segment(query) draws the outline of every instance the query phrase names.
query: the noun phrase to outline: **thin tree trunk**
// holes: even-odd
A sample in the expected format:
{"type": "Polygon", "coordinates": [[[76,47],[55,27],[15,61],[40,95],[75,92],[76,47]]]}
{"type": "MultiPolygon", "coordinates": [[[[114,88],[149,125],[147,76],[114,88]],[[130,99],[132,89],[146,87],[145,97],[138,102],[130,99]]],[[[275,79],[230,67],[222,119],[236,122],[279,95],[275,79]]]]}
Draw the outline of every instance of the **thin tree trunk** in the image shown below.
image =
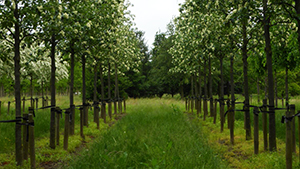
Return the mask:
{"type": "Polygon", "coordinates": [[[221,81],[220,84],[221,82],[220,97],[220,112],[221,128],[221,132],[223,132],[224,128],[224,124],[225,120],[224,115],[224,79],[223,64],[223,55],[222,57],[221,55],[220,60],[221,81]]]}
{"type": "Polygon", "coordinates": [[[230,73],[231,81],[231,104],[230,109],[231,107],[231,112],[229,112],[230,116],[229,115],[230,119],[230,137],[231,143],[233,146],[234,142],[234,131],[235,115],[235,104],[234,87],[235,86],[234,83],[233,71],[233,67],[234,61],[232,56],[231,61],[230,73]]]}
{"type": "Polygon", "coordinates": [[[195,97],[195,107],[197,111],[197,116],[199,116],[199,110],[200,112],[199,107],[199,101],[198,96],[199,90],[198,86],[200,86],[196,83],[198,83],[197,79],[197,75],[196,72],[194,76],[195,90],[195,95],[194,93],[195,97]]]}
{"type": "Polygon", "coordinates": [[[82,96],[83,112],[83,117],[84,119],[83,123],[84,121],[83,125],[86,126],[88,126],[88,107],[85,105],[87,105],[86,100],[86,78],[85,73],[86,75],[85,71],[86,61],[85,55],[82,55],[82,96]]]}
{"type": "Polygon", "coordinates": [[[251,125],[250,118],[249,101],[249,96],[248,71],[248,63],[247,58],[248,60],[247,49],[248,42],[247,35],[247,23],[248,17],[247,20],[243,22],[242,28],[243,44],[242,48],[243,62],[243,66],[244,82],[244,86],[245,104],[245,109],[244,107],[245,115],[245,124],[246,136],[246,140],[250,140],[251,138],[251,125]]]}
{"type": "Polygon", "coordinates": [[[289,100],[288,85],[288,66],[286,66],[285,73],[285,94],[286,104],[286,108],[289,104],[289,100]]]}
{"type": "Polygon", "coordinates": [[[206,71],[207,71],[206,59],[205,58],[204,65],[204,101],[203,105],[204,111],[204,120],[205,120],[208,113],[207,100],[207,92],[208,94],[207,89],[207,82],[206,78],[207,80],[207,75],[206,71]]]}
{"type": "Polygon", "coordinates": [[[30,78],[30,101],[32,109],[34,106],[33,93],[33,83],[32,85],[33,78],[31,73],[30,78]]]}
{"type": "Polygon", "coordinates": [[[104,97],[105,99],[104,93],[105,95],[104,90],[104,84],[103,75],[102,64],[100,61],[100,72],[101,88],[101,118],[105,119],[104,120],[104,123],[106,123],[106,113],[105,104],[104,97]]]}
{"type": "Polygon", "coordinates": [[[98,94],[97,89],[97,84],[98,76],[97,78],[98,70],[98,61],[94,66],[94,93],[93,97],[94,103],[93,102],[94,110],[94,121],[97,125],[97,129],[99,129],[99,105],[97,95],[98,94]]]}
{"type": "Polygon", "coordinates": [[[50,148],[55,149],[55,136],[56,122],[55,117],[56,113],[55,109],[56,105],[55,94],[56,94],[55,87],[55,75],[56,69],[55,60],[56,40],[55,34],[52,34],[51,41],[51,55],[50,53],[51,61],[51,74],[50,83],[51,101],[51,112],[50,129],[50,148]]]}
{"type": "Polygon", "coordinates": [[[211,61],[211,57],[209,57],[209,72],[208,76],[209,84],[209,92],[210,108],[210,116],[212,117],[214,116],[214,112],[213,99],[212,84],[212,70],[211,61]]]}
{"type": "Polygon", "coordinates": [[[275,69],[274,73],[276,74],[274,74],[275,88],[275,104],[277,108],[278,106],[278,97],[277,84],[277,72],[275,69]]]}
{"type": "MultiPolygon", "coordinates": [[[[300,20],[298,19],[297,18],[298,28],[297,32],[298,36],[297,38],[298,42],[298,49],[300,53],[300,20]]],[[[298,17],[300,14],[300,0],[294,0],[295,4],[295,10],[297,14],[298,17]]]]}
{"type": "Polygon", "coordinates": [[[70,135],[74,135],[75,131],[75,116],[74,93],[74,75],[75,59],[74,42],[72,42],[70,47],[71,49],[71,56],[70,61],[71,59],[70,68],[70,85],[69,87],[70,91],[69,95],[70,101],[70,111],[72,119],[71,118],[70,127],[70,135]]]}
{"type": "MultiPolygon", "coordinates": [[[[20,27],[18,22],[15,22],[14,29],[15,29],[14,42],[14,68],[15,84],[14,88],[15,92],[15,100],[16,102],[15,107],[16,115],[15,113],[16,119],[22,118],[21,117],[21,87],[20,82],[21,84],[20,75],[20,27]]],[[[16,123],[15,130],[15,148],[16,154],[15,154],[17,165],[20,166],[23,164],[22,145],[22,127],[20,124],[16,123]]],[[[14,19],[19,22],[19,14],[18,5],[16,2],[15,6],[14,15],[14,19]]]]}
{"type": "Polygon", "coordinates": [[[276,126],[275,119],[274,100],[274,80],[273,76],[272,59],[271,41],[270,36],[270,16],[268,12],[268,0],[263,0],[263,12],[264,20],[263,18],[264,23],[264,27],[265,43],[266,43],[265,50],[267,59],[268,79],[268,88],[269,108],[269,150],[271,151],[275,151],[277,150],[276,141],[276,126]]]}
{"type": "Polygon", "coordinates": [[[111,67],[109,59],[108,61],[108,101],[109,99],[108,104],[108,112],[110,119],[111,121],[112,119],[112,108],[111,99],[112,101],[111,96],[111,67]]]}
{"type": "Polygon", "coordinates": [[[114,98],[115,96],[114,101],[114,114],[117,114],[117,97],[118,99],[117,91],[118,79],[117,75],[118,71],[117,73],[117,67],[116,63],[114,63],[115,69],[115,87],[114,98]]]}
{"type": "Polygon", "coordinates": [[[193,91],[194,87],[194,83],[193,85],[194,82],[193,81],[194,79],[192,74],[191,79],[191,113],[193,113],[194,105],[194,99],[193,101],[194,95],[194,89],[193,91]]]}
{"type": "Polygon", "coordinates": [[[260,90],[259,79],[257,76],[257,94],[258,104],[260,104],[260,90]]]}
{"type": "Polygon", "coordinates": [[[201,99],[202,95],[202,91],[201,82],[202,84],[201,74],[200,61],[199,64],[199,71],[198,69],[199,73],[199,112],[201,115],[202,103],[202,97],[201,99]]]}

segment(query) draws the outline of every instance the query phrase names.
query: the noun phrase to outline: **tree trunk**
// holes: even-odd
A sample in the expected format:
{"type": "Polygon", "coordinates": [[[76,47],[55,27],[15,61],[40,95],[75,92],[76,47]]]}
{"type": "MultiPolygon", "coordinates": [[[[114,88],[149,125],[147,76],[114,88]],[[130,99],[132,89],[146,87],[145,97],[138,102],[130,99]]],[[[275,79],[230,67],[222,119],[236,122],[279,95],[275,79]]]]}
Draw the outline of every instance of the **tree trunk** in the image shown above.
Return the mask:
{"type": "Polygon", "coordinates": [[[115,96],[114,103],[114,114],[117,114],[117,99],[118,97],[117,92],[118,88],[117,90],[118,81],[117,72],[118,74],[117,69],[116,62],[114,66],[115,66],[115,87],[114,98],[115,96]]]}
{"type": "Polygon", "coordinates": [[[104,93],[105,95],[104,90],[104,84],[103,75],[102,64],[100,61],[100,72],[101,88],[101,118],[105,119],[104,120],[104,123],[106,123],[106,113],[105,104],[104,97],[105,99],[104,93]]]}
{"type": "Polygon", "coordinates": [[[50,53],[51,61],[51,75],[50,82],[51,100],[51,112],[50,129],[50,148],[55,149],[55,134],[56,124],[55,117],[56,113],[55,109],[56,105],[55,94],[56,94],[55,87],[55,75],[56,69],[55,60],[56,40],[55,34],[52,34],[51,41],[51,55],[50,53]]]}
{"type": "Polygon", "coordinates": [[[84,121],[83,121],[84,123],[83,124],[84,126],[88,126],[88,107],[85,105],[87,105],[86,100],[86,78],[85,73],[86,75],[85,71],[86,61],[85,55],[82,55],[82,96],[83,112],[83,117],[84,121]]]}
{"type": "Polygon", "coordinates": [[[285,73],[285,95],[286,103],[286,107],[288,107],[289,103],[289,95],[288,91],[289,93],[288,88],[288,66],[286,66],[285,73]]]}
{"type": "MultiPolygon", "coordinates": [[[[268,78],[267,73],[264,78],[265,82],[264,93],[265,91],[265,97],[263,98],[268,99],[268,78]]],[[[266,71],[267,71],[267,70],[266,69],[266,71]]]]}
{"type": "Polygon", "coordinates": [[[230,75],[231,79],[231,106],[230,106],[231,108],[231,112],[229,112],[230,116],[229,115],[230,119],[230,133],[231,143],[233,146],[234,142],[234,130],[235,114],[235,104],[234,87],[235,86],[234,83],[233,71],[233,67],[234,61],[232,56],[231,61],[230,75]]]}
{"type": "Polygon", "coordinates": [[[207,110],[208,112],[207,103],[207,92],[208,94],[207,89],[207,75],[206,77],[207,73],[206,74],[207,69],[206,71],[207,67],[206,62],[207,62],[205,58],[204,63],[204,100],[203,104],[204,112],[204,120],[205,120],[208,113],[207,110]]]}
{"type": "MultiPolygon", "coordinates": [[[[298,19],[297,18],[298,28],[297,32],[298,36],[297,38],[298,42],[298,49],[300,53],[300,20],[298,19]]],[[[300,14],[300,0],[294,0],[295,4],[295,10],[297,14],[298,17],[300,14]]]]}
{"type": "Polygon", "coordinates": [[[94,66],[94,93],[93,97],[94,103],[93,102],[94,110],[94,121],[97,125],[97,129],[99,129],[99,104],[97,96],[98,92],[97,91],[97,84],[98,76],[97,78],[98,70],[98,61],[94,66]]]}
{"type": "Polygon", "coordinates": [[[34,106],[33,93],[33,82],[32,84],[33,78],[31,73],[30,78],[30,101],[32,109],[34,106]]]}
{"type": "MultiPolygon", "coordinates": [[[[116,82],[117,92],[118,104],[118,108],[120,115],[122,112],[122,100],[120,98],[119,86],[118,83],[119,85],[118,80],[118,74],[116,73],[116,82]]],[[[115,67],[117,73],[118,70],[117,61],[116,63],[115,61],[115,67]]]]}
{"type": "Polygon", "coordinates": [[[70,47],[71,49],[71,56],[70,61],[71,59],[70,68],[70,84],[69,88],[70,90],[69,94],[70,102],[70,111],[72,119],[71,118],[70,127],[70,135],[74,135],[75,131],[75,116],[74,93],[74,75],[75,59],[74,42],[72,42],[70,47]]]}
{"type": "Polygon", "coordinates": [[[247,62],[248,57],[247,52],[248,52],[247,47],[248,43],[247,34],[247,23],[248,17],[247,20],[243,21],[242,29],[243,43],[242,49],[243,61],[243,66],[244,82],[244,86],[245,104],[245,108],[244,106],[245,114],[245,124],[246,136],[246,140],[250,140],[251,138],[251,127],[250,116],[249,103],[249,99],[248,74],[248,60],[247,62]]]}
{"type": "Polygon", "coordinates": [[[223,64],[223,56],[221,56],[220,59],[220,65],[221,80],[220,84],[221,82],[220,86],[221,84],[220,95],[220,112],[221,128],[221,132],[223,132],[225,119],[224,116],[224,79],[223,64]]]}
{"type": "Polygon", "coordinates": [[[277,72],[275,69],[274,73],[276,74],[274,74],[275,88],[275,104],[277,108],[278,106],[278,97],[277,84],[277,72]]]}
{"type": "Polygon", "coordinates": [[[276,151],[277,148],[276,143],[276,126],[275,119],[274,100],[274,80],[273,76],[272,59],[271,41],[270,36],[270,15],[268,12],[268,0],[263,0],[263,12],[264,20],[263,18],[264,23],[264,27],[265,43],[266,43],[265,50],[267,59],[268,79],[268,88],[269,108],[269,150],[272,151],[276,151]]]}
{"type": "Polygon", "coordinates": [[[193,79],[193,74],[191,77],[191,113],[193,113],[194,105],[194,98],[193,100],[194,96],[194,89],[193,91],[194,87],[194,86],[193,82],[194,84],[193,79]]]}
{"type": "Polygon", "coordinates": [[[202,89],[201,85],[202,81],[201,76],[201,72],[200,61],[199,64],[199,71],[198,69],[199,73],[199,80],[198,78],[199,82],[199,114],[201,114],[202,104],[202,98],[201,100],[202,94],[202,89]]]}
{"type": "Polygon", "coordinates": [[[180,84],[180,91],[181,99],[184,99],[184,93],[183,88],[183,84],[180,84]]]}
{"type": "Polygon", "coordinates": [[[195,88],[195,95],[194,93],[195,97],[195,107],[197,111],[197,116],[199,116],[199,110],[200,112],[199,107],[199,101],[198,96],[199,90],[198,86],[200,86],[196,83],[198,83],[197,79],[197,75],[195,72],[194,79],[195,86],[194,84],[195,88]]]}
{"type": "Polygon", "coordinates": [[[209,84],[209,92],[210,108],[210,116],[212,117],[214,116],[214,112],[213,99],[212,84],[212,70],[211,61],[211,57],[209,57],[209,72],[208,76],[209,84]]]}
{"type": "Polygon", "coordinates": [[[109,59],[108,61],[108,101],[109,99],[108,104],[108,112],[110,119],[111,121],[112,119],[112,108],[111,99],[112,101],[111,96],[111,67],[109,59]]]}
{"type": "Polygon", "coordinates": [[[259,79],[257,76],[257,94],[258,104],[260,104],[260,90],[259,79]]]}
{"type": "MultiPolygon", "coordinates": [[[[16,102],[15,107],[16,115],[15,113],[16,119],[22,118],[21,117],[21,87],[20,82],[21,84],[20,75],[20,27],[18,22],[15,22],[14,29],[15,29],[14,44],[14,68],[15,84],[14,88],[15,92],[15,102],[16,102]]],[[[16,123],[15,130],[15,148],[16,154],[15,154],[17,165],[20,166],[23,164],[22,145],[22,127],[20,124],[16,123]]],[[[18,5],[16,2],[15,7],[16,5],[14,12],[14,17],[16,21],[19,21],[19,16],[18,5]]]]}

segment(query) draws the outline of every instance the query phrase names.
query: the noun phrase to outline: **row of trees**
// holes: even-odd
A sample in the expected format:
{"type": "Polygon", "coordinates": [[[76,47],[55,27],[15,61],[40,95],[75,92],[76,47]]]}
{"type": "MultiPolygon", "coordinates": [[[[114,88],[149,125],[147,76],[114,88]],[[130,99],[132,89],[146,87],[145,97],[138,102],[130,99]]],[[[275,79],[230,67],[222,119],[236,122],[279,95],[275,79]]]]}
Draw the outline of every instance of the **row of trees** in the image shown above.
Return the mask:
{"type": "MultiPolygon", "coordinates": [[[[88,126],[87,101],[86,69],[92,71],[88,75],[93,83],[91,90],[93,90],[93,96],[89,97],[97,104],[104,101],[113,99],[111,91],[111,75],[114,71],[115,83],[114,98],[120,98],[119,91],[119,82],[118,77],[127,71],[138,72],[138,66],[141,62],[143,56],[140,50],[140,45],[139,32],[133,28],[132,17],[128,8],[130,4],[120,0],[101,1],[97,0],[82,1],[66,0],[53,1],[37,0],[14,0],[0,2],[1,59],[1,81],[3,85],[7,85],[5,78],[12,77],[14,84],[14,91],[16,106],[16,118],[21,118],[21,84],[26,84],[26,78],[29,77],[30,83],[37,82],[42,86],[50,81],[51,109],[50,136],[50,147],[55,149],[55,119],[56,95],[57,81],[60,80],[63,87],[69,90],[70,98],[70,110],[73,117],[75,112],[74,101],[74,85],[75,77],[80,77],[82,92],[82,103],[84,110],[84,125],[88,126]],[[104,75],[107,79],[107,92],[104,92],[104,75]],[[13,76],[10,72],[14,72],[13,76]],[[102,86],[100,90],[98,86],[102,86]]],[[[16,122],[16,157],[17,165],[22,165],[22,147],[21,126],[16,122]]],[[[74,122],[76,121],[72,117],[70,134],[74,134],[74,122]]],[[[105,119],[105,111],[100,114],[105,119]]],[[[111,108],[108,113],[111,115],[111,108]]]]}
{"type": "MultiPolygon", "coordinates": [[[[238,91],[240,86],[245,99],[245,118],[246,140],[251,139],[250,117],[249,106],[250,94],[255,88],[250,86],[257,86],[257,92],[260,96],[260,90],[261,86],[265,87],[265,95],[269,100],[269,150],[272,151],[276,150],[276,132],[274,107],[276,98],[284,93],[288,104],[288,85],[292,84],[296,91],[299,83],[296,81],[299,77],[295,68],[299,67],[298,63],[300,47],[300,38],[299,20],[298,16],[300,3],[297,1],[287,1],[267,0],[261,1],[218,1],[196,0],[188,0],[180,7],[180,16],[174,19],[175,31],[167,40],[171,39],[169,53],[163,56],[172,55],[172,67],[169,72],[178,73],[177,77],[190,77],[191,89],[191,95],[203,96],[203,102],[204,114],[207,114],[208,110],[207,100],[213,100],[213,90],[217,91],[221,102],[220,115],[221,113],[221,125],[224,125],[224,88],[231,91],[231,104],[234,110],[234,105],[235,99],[234,94],[238,91]],[[282,80],[276,77],[285,77],[284,83],[286,88],[278,87],[279,81],[283,87],[282,80]],[[288,83],[288,75],[289,71],[293,75],[293,79],[292,83],[288,83]],[[282,91],[278,94],[278,88],[282,91]],[[230,84],[224,83],[230,81],[230,84]]],[[[214,113],[212,104],[209,112],[214,113]]],[[[158,48],[165,48],[162,43],[158,48]]],[[[234,114],[230,117],[234,119],[234,114]]],[[[166,39],[164,43],[168,43],[166,39]]]]}

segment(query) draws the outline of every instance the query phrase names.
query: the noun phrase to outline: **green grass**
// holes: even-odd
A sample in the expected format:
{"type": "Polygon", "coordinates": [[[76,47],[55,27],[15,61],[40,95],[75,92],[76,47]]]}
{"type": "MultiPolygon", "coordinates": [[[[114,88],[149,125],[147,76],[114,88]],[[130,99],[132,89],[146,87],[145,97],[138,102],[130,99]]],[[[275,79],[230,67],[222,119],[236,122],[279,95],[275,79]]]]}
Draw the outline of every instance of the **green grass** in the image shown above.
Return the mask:
{"type": "Polygon", "coordinates": [[[70,168],[226,168],[219,155],[207,145],[206,136],[202,134],[200,126],[190,122],[186,116],[182,113],[183,107],[183,102],[160,99],[144,99],[140,100],[130,100],[128,104],[127,115],[93,144],[83,155],[72,160],[70,168]]]}

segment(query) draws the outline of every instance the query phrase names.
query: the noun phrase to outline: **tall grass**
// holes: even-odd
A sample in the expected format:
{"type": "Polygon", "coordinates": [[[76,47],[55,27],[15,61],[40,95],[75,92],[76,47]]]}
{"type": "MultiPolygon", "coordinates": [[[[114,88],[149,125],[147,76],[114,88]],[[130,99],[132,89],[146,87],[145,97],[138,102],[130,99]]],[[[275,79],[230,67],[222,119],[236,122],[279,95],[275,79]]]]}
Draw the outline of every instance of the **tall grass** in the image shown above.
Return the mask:
{"type": "Polygon", "coordinates": [[[128,115],[120,121],[111,129],[100,138],[80,157],[73,159],[69,168],[226,168],[218,154],[208,147],[205,137],[201,132],[201,127],[189,122],[187,117],[182,113],[183,107],[183,102],[174,101],[162,99],[143,99],[141,100],[130,100],[127,109],[128,115]]]}

